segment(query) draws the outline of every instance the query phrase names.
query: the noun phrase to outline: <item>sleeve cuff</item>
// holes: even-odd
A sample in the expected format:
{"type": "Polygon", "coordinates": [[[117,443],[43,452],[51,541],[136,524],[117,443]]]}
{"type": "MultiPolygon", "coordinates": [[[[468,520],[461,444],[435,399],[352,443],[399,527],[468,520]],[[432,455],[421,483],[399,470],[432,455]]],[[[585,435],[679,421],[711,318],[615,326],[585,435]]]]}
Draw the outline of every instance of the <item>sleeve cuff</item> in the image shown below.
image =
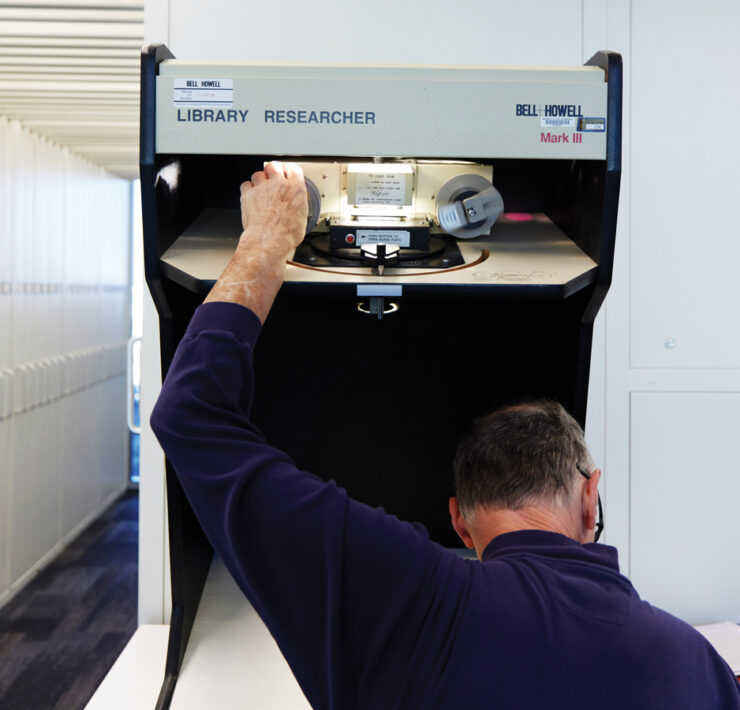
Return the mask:
{"type": "Polygon", "coordinates": [[[239,341],[254,345],[261,330],[261,322],[254,312],[244,306],[235,303],[225,302],[210,302],[201,305],[196,309],[184,337],[194,337],[203,332],[216,330],[231,332],[239,341]]]}

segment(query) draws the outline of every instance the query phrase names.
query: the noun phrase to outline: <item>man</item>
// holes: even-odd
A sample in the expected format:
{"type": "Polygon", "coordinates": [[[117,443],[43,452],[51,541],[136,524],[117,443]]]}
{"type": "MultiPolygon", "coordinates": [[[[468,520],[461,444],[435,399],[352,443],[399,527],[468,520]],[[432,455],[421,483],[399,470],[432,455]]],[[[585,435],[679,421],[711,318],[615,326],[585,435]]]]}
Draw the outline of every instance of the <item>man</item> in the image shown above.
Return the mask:
{"type": "Polygon", "coordinates": [[[313,707],[380,710],[531,708],[740,708],[739,684],[709,644],[689,626],[641,600],[627,579],[619,574],[615,549],[593,543],[600,472],[593,467],[579,427],[558,404],[544,402],[515,406],[488,416],[458,451],[455,462],[457,497],[450,500],[452,523],[467,547],[475,547],[479,561],[465,560],[429,541],[425,530],[349,499],[340,488],[298,470],[287,455],[269,446],[249,419],[253,387],[252,350],[283,279],[285,264],[301,241],[306,224],[306,193],[299,167],[273,162],[241,186],[243,231],[234,257],[193,319],[177,351],[152,418],[152,426],[173,465],[206,533],[243,591],[271,631],[313,707]]]}

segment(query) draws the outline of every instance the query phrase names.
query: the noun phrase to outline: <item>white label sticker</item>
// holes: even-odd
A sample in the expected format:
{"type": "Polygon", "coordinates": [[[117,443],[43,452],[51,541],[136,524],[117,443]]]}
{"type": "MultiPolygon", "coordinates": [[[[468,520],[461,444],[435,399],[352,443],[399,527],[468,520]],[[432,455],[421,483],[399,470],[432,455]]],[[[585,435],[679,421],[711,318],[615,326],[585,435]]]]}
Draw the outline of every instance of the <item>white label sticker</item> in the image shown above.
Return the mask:
{"type": "Polygon", "coordinates": [[[231,107],[233,103],[233,79],[174,79],[173,90],[173,97],[174,105],[178,107],[231,107]]]}
{"type": "Polygon", "coordinates": [[[597,118],[588,117],[579,119],[578,131],[586,131],[605,132],[605,118],[597,118]]]}
{"type": "Polygon", "coordinates": [[[410,247],[410,232],[402,230],[358,230],[356,231],[357,245],[368,244],[393,244],[402,247],[410,247]]]}
{"type": "Polygon", "coordinates": [[[541,117],[541,127],[546,128],[576,128],[577,117],[541,117]]]}
{"type": "Polygon", "coordinates": [[[366,173],[360,173],[356,174],[355,205],[393,205],[402,206],[407,204],[406,199],[407,192],[406,185],[406,180],[411,178],[411,174],[393,173],[366,173]]]}

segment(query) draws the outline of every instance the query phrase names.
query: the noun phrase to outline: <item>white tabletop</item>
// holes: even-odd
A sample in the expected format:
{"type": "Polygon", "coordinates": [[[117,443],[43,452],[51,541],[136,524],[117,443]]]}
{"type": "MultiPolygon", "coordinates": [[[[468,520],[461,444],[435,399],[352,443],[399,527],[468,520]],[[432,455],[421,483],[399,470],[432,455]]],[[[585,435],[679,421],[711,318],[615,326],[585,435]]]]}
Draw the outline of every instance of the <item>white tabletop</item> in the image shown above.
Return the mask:
{"type": "MultiPolygon", "coordinates": [[[[311,710],[309,705],[271,635],[219,560],[214,560],[205,586],[172,701],[171,710],[202,710],[206,708],[228,708],[232,710],[311,710]]],[[[163,681],[169,626],[143,625],[136,632],[87,706],[86,710],[147,710],[154,707],[163,681]]]]}
{"type": "Polygon", "coordinates": [[[202,710],[206,708],[221,708],[253,710],[311,710],[309,705],[271,635],[254,610],[246,600],[221,562],[214,559],[204,590],[171,705],[171,710],[202,710]]]}
{"type": "Polygon", "coordinates": [[[154,707],[159,694],[163,678],[169,629],[169,625],[142,625],[137,630],[87,705],[85,710],[146,710],[154,707]]]}

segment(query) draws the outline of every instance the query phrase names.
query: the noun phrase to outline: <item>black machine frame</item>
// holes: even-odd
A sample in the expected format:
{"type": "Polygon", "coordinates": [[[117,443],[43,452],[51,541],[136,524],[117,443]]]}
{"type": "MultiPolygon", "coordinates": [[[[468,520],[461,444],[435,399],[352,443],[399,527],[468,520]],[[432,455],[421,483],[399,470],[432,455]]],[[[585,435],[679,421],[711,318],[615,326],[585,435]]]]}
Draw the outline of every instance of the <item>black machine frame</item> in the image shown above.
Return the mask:
{"type": "MultiPolygon", "coordinates": [[[[452,544],[433,508],[451,492],[440,469],[448,467],[455,444],[474,418],[501,404],[528,397],[555,397],[585,426],[594,320],[608,291],[612,277],[621,169],[622,66],[620,54],[599,51],[586,63],[604,69],[607,85],[607,147],[605,160],[491,160],[497,185],[509,210],[543,212],[597,264],[596,268],[563,286],[472,284],[442,291],[432,286],[404,287],[402,318],[378,321],[356,315],[356,292],[349,284],[285,283],[263,331],[255,358],[258,388],[254,406],[254,418],[272,443],[287,450],[302,467],[335,479],[357,498],[427,524],[434,539],[452,544]],[[376,358],[399,363],[387,384],[388,401],[378,396],[376,383],[353,377],[358,361],[371,371],[376,358]],[[320,422],[301,439],[285,434],[283,413],[272,402],[290,401],[296,419],[320,422]],[[290,379],[284,375],[296,363],[285,356],[288,344],[313,343],[298,352],[302,370],[290,379]],[[352,426],[353,407],[375,401],[366,411],[376,423],[352,426]],[[429,491],[428,501],[415,501],[420,485],[429,491]],[[355,465],[358,450],[367,463],[355,465]],[[441,442],[429,451],[428,440],[441,442]],[[354,463],[338,469],[337,461],[354,463]]],[[[193,312],[212,285],[177,273],[160,259],[203,207],[238,207],[238,184],[272,156],[162,155],[156,151],[156,79],[160,62],[174,57],[165,45],[148,45],[141,53],[140,169],[146,280],[159,316],[161,365],[163,379],[193,312]],[[174,189],[157,178],[162,168],[176,161],[180,163],[180,182],[174,189]]],[[[166,474],[172,596],[172,608],[165,676],[156,708],[169,708],[213,553],[168,460],[166,474]]]]}

